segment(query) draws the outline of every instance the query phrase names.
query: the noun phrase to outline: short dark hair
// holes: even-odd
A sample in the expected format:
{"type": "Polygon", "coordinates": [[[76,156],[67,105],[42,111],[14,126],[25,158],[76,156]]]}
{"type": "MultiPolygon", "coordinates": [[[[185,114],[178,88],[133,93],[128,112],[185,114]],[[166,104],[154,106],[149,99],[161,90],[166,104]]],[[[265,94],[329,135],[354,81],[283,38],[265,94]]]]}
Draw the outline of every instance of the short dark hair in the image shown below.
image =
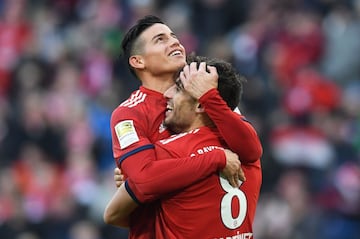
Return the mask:
{"type": "Polygon", "coordinates": [[[243,84],[246,80],[244,76],[240,75],[234,67],[230,63],[220,59],[214,58],[210,58],[203,56],[197,56],[192,54],[187,57],[187,63],[189,64],[192,62],[197,62],[198,67],[201,62],[206,62],[207,65],[216,67],[219,76],[218,83],[218,90],[220,95],[230,108],[233,110],[238,106],[243,90],[243,84]]]}
{"type": "Polygon", "coordinates": [[[123,39],[121,44],[122,48],[122,52],[123,56],[127,62],[129,69],[132,74],[136,76],[136,75],[133,69],[129,63],[129,59],[132,54],[134,54],[134,46],[140,34],[153,25],[157,23],[164,24],[165,24],[159,17],[152,15],[148,15],[138,20],[135,25],[130,28],[125,35],[123,39]]]}

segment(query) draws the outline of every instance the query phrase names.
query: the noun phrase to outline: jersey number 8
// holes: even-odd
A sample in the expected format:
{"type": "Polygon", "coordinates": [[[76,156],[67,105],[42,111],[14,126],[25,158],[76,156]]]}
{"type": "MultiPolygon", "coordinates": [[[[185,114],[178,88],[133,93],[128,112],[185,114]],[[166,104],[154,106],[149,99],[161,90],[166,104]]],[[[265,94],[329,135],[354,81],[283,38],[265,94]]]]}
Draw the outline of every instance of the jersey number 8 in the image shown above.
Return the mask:
{"type": "Polygon", "coordinates": [[[223,189],[226,193],[223,197],[221,201],[221,218],[223,223],[227,228],[231,229],[235,229],[241,226],[245,218],[247,210],[247,200],[245,195],[243,191],[242,192],[239,188],[235,188],[230,185],[228,181],[220,176],[220,184],[223,189]],[[232,209],[233,204],[232,204],[234,196],[235,197],[237,197],[239,205],[239,211],[238,216],[234,218],[233,216],[232,209]]]}

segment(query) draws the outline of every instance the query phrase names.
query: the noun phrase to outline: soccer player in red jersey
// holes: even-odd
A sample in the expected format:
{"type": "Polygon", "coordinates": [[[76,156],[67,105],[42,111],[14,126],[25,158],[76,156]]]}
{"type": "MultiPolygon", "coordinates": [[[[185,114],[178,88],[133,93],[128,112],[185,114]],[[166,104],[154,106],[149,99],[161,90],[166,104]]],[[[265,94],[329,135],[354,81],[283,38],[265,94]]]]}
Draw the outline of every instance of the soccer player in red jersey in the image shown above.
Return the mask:
{"type": "MultiPolygon", "coordinates": [[[[129,98],[113,111],[111,119],[111,125],[114,157],[118,166],[127,177],[131,178],[132,182],[148,188],[148,183],[155,185],[160,185],[159,189],[166,191],[182,186],[188,185],[197,180],[224,168],[229,162],[230,153],[224,154],[223,150],[215,150],[208,154],[197,156],[197,160],[188,160],[189,157],[180,159],[171,159],[154,163],[156,157],[153,145],[155,141],[170,136],[169,132],[163,125],[166,101],[162,94],[173,84],[175,75],[185,64],[185,50],[171,30],[158,18],[151,16],[139,20],[137,24],[127,33],[122,43],[123,52],[129,63],[130,70],[141,80],[142,85],[137,91],[133,92],[129,98]],[[176,184],[163,184],[168,181],[177,182],[176,184]]],[[[213,114],[215,124],[227,124],[218,128],[224,139],[233,151],[239,155],[241,161],[255,161],[261,156],[262,150],[261,145],[255,131],[250,124],[231,111],[226,109],[225,104],[219,95],[215,92],[206,93],[204,104],[209,115],[213,114]],[[236,138],[234,138],[234,131],[236,131],[236,138]]],[[[145,204],[138,208],[132,214],[129,222],[130,230],[130,238],[151,238],[153,226],[151,221],[154,205],[145,204]]],[[[133,194],[134,201],[137,195],[133,193],[131,182],[126,187],[128,192],[133,194]]],[[[239,174],[239,170],[231,171],[235,177],[239,174]]],[[[217,79],[216,72],[208,75],[217,79]]],[[[234,178],[231,182],[237,182],[234,178]]]]}
{"type": "MultiPolygon", "coordinates": [[[[239,187],[232,187],[227,180],[216,173],[183,189],[172,192],[166,196],[157,194],[162,199],[156,215],[156,238],[162,239],[201,238],[253,238],[252,226],[262,179],[260,159],[253,162],[242,163],[242,167],[248,179],[239,187]]],[[[158,160],[176,157],[180,158],[188,156],[204,155],[212,151],[226,146],[213,122],[206,113],[202,105],[185,91],[180,78],[174,86],[165,92],[165,96],[169,99],[164,123],[177,134],[155,143],[155,149],[158,160]]],[[[238,102],[237,100],[241,90],[241,80],[229,63],[217,60],[208,60],[208,64],[215,66],[219,73],[219,84],[218,88],[221,96],[225,99],[229,108],[234,109],[238,102]]],[[[122,190],[123,195],[117,192],[107,208],[115,215],[121,213],[122,208],[126,208],[130,205],[134,205],[128,193],[122,190]],[[120,198],[125,197],[126,202],[120,198]]],[[[148,190],[148,194],[137,193],[139,199],[144,202],[155,199],[151,194],[160,190],[153,188],[148,190]]],[[[201,63],[198,71],[205,71],[205,65],[201,63]]],[[[205,58],[197,57],[195,61],[205,60],[205,58]]],[[[138,188],[135,183],[133,189],[138,188]]],[[[197,160],[192,158],[188,160],[197,160]]]]}

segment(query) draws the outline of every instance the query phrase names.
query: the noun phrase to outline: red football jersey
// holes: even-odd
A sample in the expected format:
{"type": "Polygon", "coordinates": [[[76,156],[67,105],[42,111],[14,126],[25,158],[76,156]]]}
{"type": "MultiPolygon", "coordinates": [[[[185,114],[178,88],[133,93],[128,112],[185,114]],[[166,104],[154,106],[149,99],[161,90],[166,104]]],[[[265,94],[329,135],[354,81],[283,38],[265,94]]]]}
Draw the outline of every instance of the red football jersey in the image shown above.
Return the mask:
{"type": "Polygon", "coordinates": [[[248,163],[257,161],[262,156],[262,146],[256,131],[249,121],[242,115],[234,112],[228,107],[226,103],[221,97],[217,89],[212,89],[202,96],[199,101],[204,108],[206,112],[215,124],[221,135],[224,139],[228,147],[234,152],[239,155],[239,158],[242,163],[248,163]]]}
{"type": "MultiPolygon", "coordinates": [[[[256,206],[258,200],[262,178],[260,160],[260,158],[254,162],[242,164],[247,180],[238,188],[234,188],[224,179],[218,174],[214,174],[188,187],[168,195],[161,199],[161,205],[157,212],[156,221],[156,239],[170,239],[174,238],[178,239],[199,238],[208,239],[233,238],[253,238],[252,225],[254,218],[256,206]]],[[[201,155],[223,146],[217,130],[203,127],[186,133],[180,134],[161,141],[156,144],[156,151],[158,159],[173,157],[180,157],[201,155]]]]}
{"type": "MultiPolygon", "coordinates": [[[[215,152],[209,157],[200,156],[195,160],[189,161],[188,156],[182,159],[176,158],[154,162],[156,158],[153,142],[167,137],[171,134],[163,127],[162,123],[165,116],[165,112],[166,100],[161,93],[140,87],[140,89],[132,93],[129,99],[120,104],[113,112],[111,119],[111,126],[114,157],[118,166],[121,168],[124,175],[145,188],[152,189],[148,185],[157,187],[167,181],[175,180],[178,184],[171,185],[162,189],[172,191],[175,189],[183,187],[192,183],[196,180],[217,171],[225,166],[225,154],[221,151],[215,152]]],[[[130,238],[153,238],[155,211],[156,205],[141,205],[131,214],[130,221],[130,238]]],[[[145,191],[133,189],[130,183],[126,188],[135,201],[140,201],[137,196],[145,191]]]]}
{"type": "MultiPolygon", "coordinates": [[[[182,188],[203,177],[218,170],[225,166],[225,157],[222,150],[214,150],[212,156],[204,154],[195,156],[197,160],[189,160],[189,154],[182,154],[186,158],[172,157],[166,161],[161,160],[154,164],[155,157],[154,144],[157,140],[167,138],[170,134],[164,127],[162,123],[165,116],[166,100],[161,93],[141,87],[137,91],[133,92],[130,97],[114,110],[111,119],[111,127],[114,158],[124,174],[133,180],[133,184],[129,183],[127,190],[135,201],[145,202],[151,200],[160,194],[182,188]],[[175,183],[165,183],[171,181],[175,183]]],[[[250,124],[231,111],[226,105],[215,90],[215,94],[207,94],[207,101],[211,103],[207,107],[211,116],[217,125],[223,121],[223,125],[231,125],[231,127],[220,126],[220,131],[228,144],[238,147],[234,151],[243,155],[245,160],[252,161],[261,154],[261,146],[255,131],[250,124]],[[232,117],[223,117],[229,113],[232,117]],[[238,132],[237,137],[233,137],[235,132],[238,132]],[[248,156],[243,153],[245,148],[247,152],[248,156]]],[[[130,217],[130,238],[153,238],[154,224],[154,210],[157,205],[141,205],[130,217]]]]}
{"type": "MultiPolygon", "coordinates": [[[[118,106],[112,113],[111,121],[112,143],[114,158],[119,167],[123,159],[122,172],[126,176],[136,174],[138,169],[143,162],[135,158],[128,157],[127,154],[131,154],[135,151],[145,151],[151,155],[151,150],[145,150],[153,148],[153,142],[171,135],[162,125],[165,113],[166,100],[161,93],[141,87],[137,91],[133,92],[129,98],[118,106]],[[124,160],[128,158],[129,160],[124,160]]],[[[156,202],[149,204],[140,206],[131,214],[130,223],[129,238],[154,238],[154,211],[157,206],[156,202]]],[[[155,153],[153,156],[149,155],[155,159],[155,153]]]]}
{"type": "MultiPolygon", "coordinates": [[[[129,98],[118,106],[113,112],[111,119],[112,142],[114,158],[122,160],[121,158],[133,149],[148,145],[160,139],[170,136],[170,133],[162,126],[165,114],[166,100],[162,93],[150,90],[141,86],[137,91],[133,92],[129,98]]],[[[120,165],[119,160],[116,164],[120,165]]]]}

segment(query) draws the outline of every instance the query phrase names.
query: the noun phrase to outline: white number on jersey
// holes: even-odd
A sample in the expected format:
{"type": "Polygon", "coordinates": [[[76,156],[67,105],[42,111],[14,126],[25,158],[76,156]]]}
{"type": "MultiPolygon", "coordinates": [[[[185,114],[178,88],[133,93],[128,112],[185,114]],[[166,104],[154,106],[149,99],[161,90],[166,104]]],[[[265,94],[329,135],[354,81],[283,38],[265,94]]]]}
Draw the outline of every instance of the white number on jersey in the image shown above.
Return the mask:
{"type": "Polygon", "coordinates": [[[244,220],[246,215],[247,209],[247,200],[245,195],[244,192],[237,188],[232,187],[228,181],[222,177],[220,175],[220,184],[223,189],[226,193],[223,197],[221,201],[221,217],[222,221],[226,227],[230,229],[234,229],[240,227],[244,220]],[[232,215],[232,202],[234,197],[237,197],[239,204],[239,213],[237,217],[235,219],[232,215]]]}

